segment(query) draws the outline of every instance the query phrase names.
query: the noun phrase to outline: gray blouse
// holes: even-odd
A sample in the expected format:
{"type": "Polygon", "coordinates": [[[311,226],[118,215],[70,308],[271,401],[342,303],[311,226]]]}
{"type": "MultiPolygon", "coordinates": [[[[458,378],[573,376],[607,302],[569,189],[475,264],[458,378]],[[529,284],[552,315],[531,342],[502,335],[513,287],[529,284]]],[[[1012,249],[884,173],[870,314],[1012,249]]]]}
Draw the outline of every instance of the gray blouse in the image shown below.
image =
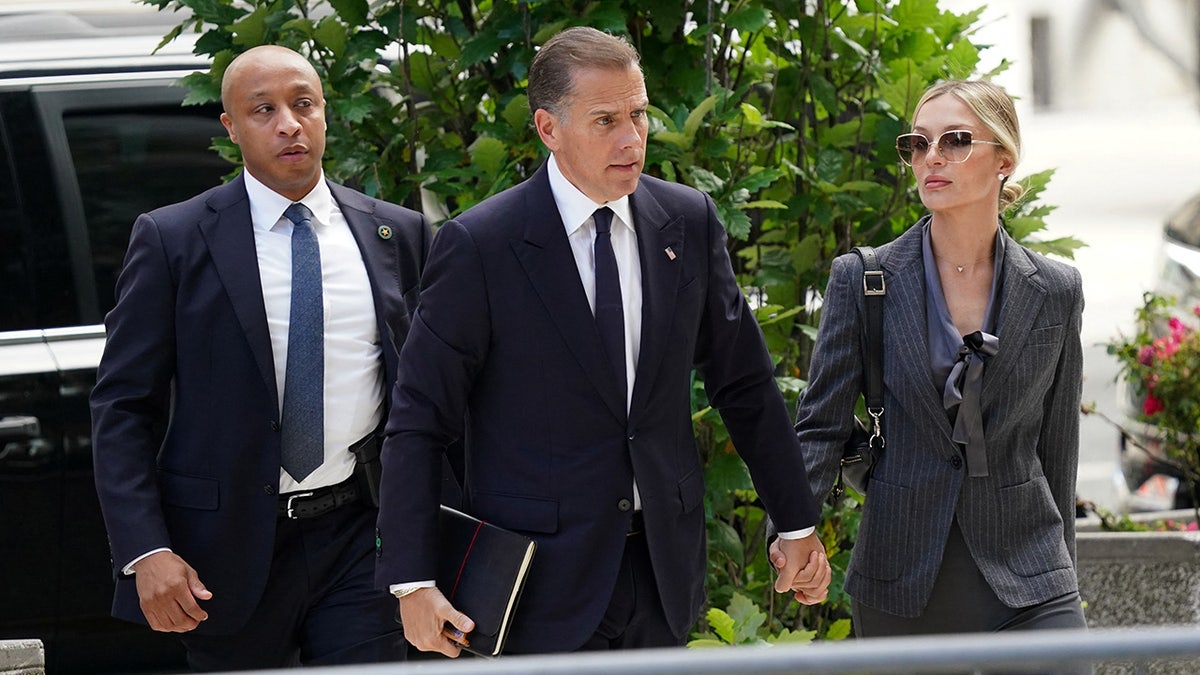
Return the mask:
{"type": "Polygon", "coordinates": [[[930,218],[925,218],[922,224],[928,346],[930,365],[934,383],[943,383],[943,404],[953,428],[953,440],[965,448],[969,475],[975,477],[988,475],[986,449],[980,404],[983,374],[986,363],[998,350],[995,322],[1001,292],[1005,239],[998,228],[995,239],[994,272],[982,330],[964,336],[959,334],[950,316],[930,242],[930,218]]]}

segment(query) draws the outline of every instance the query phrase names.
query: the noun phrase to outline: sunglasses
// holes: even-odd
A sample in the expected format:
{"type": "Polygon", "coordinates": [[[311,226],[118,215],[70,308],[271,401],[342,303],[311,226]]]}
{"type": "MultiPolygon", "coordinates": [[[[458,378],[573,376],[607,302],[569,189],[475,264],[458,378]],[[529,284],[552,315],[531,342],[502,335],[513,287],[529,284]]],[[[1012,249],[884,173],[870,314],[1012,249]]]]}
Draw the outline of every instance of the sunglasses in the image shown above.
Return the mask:
{"type": "Polygon", "coordinates": [[[902,134],[896,138],[896,148],[900,158],[905,165],[912,166],[914,157],[923,158],[932,146],[936,148],[940,156],[948,163],[961,163],[967,161],[971,155],[974,144],[984,144],[1002,146],[999,142],[992,141],[974,140],[972,132],[968,130],[951,130],[943,133],[934,144],[924,135],[917,133],[902,134]]]}

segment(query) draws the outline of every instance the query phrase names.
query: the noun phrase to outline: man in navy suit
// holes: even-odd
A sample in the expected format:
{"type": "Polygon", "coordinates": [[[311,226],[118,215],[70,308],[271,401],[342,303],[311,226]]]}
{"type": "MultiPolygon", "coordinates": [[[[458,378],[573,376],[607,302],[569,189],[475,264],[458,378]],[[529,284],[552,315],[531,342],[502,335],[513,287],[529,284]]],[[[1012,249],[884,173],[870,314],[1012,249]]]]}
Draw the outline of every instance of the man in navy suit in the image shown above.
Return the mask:
{"type": "Polygon", "coordinates": [[[811,604],[825,599],[830,569],[814,528],[820,508],[802,479],[805,465],[760,331],[731,270],[723,227],[710,197],[693,189],[642,176],[647,136],[647,96],[636,50],[626,41],[590,28],[572,28],[546,41],[530,67],[528,93],[535,126],[552,156],[529,180],[489,199],[441,226],[422,280],[422,299],[405,346],[383,451],[378,582],[398,596],[407,638],[418,648],[457,657],[460,642],[442,634],[473,631],[474,622],[451,605],[435,585],[439,466],[447,446],[465,440],[463,507],[479,518],[533,537],[539,545],[505,650],[510,653],[613,649],[681,645],[703,602],[706,561],[703,471],[692,430],[690,373],[700,370],[711,402],[719,410],[770,514],[781,528],[793,567],[783,570],[776,586],[811,604]]]}
{"type": "Polygon", "coordinates": [[[227,670],[404,659],[406,649],[392,597],[373,587],[375,509],[354,452],[369,460],[387,411],[388,393],[408,328],[431,235],[422,215],[325,181],[321,161],[325,145],[325,102],[318,74],[303,56],[279,46],[250,49],[229,64],[222,81],[223,123],[243,154],[244,170],[235,180],[186,201],[139,216],[134,226],[114,308],[106,318],[107,342],[92,397],[95,474],[117,578],[114,616],[181,634],[191,666],[198,670],[227,670]]]}

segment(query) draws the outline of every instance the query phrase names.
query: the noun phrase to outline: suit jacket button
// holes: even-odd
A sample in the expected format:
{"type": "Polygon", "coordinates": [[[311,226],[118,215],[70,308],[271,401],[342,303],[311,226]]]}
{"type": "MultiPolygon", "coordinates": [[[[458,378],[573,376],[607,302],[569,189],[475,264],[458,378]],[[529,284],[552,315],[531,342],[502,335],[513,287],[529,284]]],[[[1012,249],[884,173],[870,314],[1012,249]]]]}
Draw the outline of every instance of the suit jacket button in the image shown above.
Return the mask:
{"type": "Polygon", "coordinates": [[[963,463],[961,458],[955,455],[951,460],[952,467],[957,470],[961,468],[963,463]]]}
{"type": "Polygon", "coordinates": [[[270,495],[274,495],[277,489],[272,485],[266,483],[263,487],[265,494],[270,495]]]}
{"type": "Polygon", "coordinates": [[[272,431],[276,431],[276,432],[280,430],[280,425],[278,421],[274,420],[273,419],[270,423],[270,427],[272,431]]]}
{"type": "Polygon", "coordinates": [[[620,499],[617,504],[617,508],[622,512],[627,512],[631,510],[633,505],[631,500],[627,499],[620,499]]]}

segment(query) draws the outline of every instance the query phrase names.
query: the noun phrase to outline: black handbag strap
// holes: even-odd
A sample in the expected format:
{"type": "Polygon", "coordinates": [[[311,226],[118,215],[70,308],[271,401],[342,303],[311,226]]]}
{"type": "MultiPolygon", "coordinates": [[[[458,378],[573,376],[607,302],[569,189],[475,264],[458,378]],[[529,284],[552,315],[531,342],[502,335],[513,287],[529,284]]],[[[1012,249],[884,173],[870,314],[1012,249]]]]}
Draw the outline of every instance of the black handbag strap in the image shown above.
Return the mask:
{"type": "Polygon", "coordinates": [[[881,421],[884,410],[883,401],[883,372],[882,357],[883,304],[886,293],[886,286],[883,274],[874,248],[869,246],[857,246],[853,250],[861,258],[863,266],[863,286],[865,309],[864,325],[866,356],[865,399],[868,413],[872,420],[872,430],[871,445],[874,449],[878,440],[878,448],[882,449],[884,444],[881,429],[881,421]]]}

